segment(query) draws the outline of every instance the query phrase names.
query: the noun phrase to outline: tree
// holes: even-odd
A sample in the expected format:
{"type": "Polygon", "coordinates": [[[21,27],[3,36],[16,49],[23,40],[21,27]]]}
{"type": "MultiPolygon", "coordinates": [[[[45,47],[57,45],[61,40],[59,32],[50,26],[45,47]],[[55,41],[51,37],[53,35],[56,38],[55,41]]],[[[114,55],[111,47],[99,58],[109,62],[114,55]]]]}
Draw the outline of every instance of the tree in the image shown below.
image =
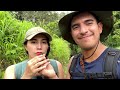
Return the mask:
{"type": "Polygon", "coordinates": [[[108,37],[108,38],[105,43],[109,46],[113,47],[117,47],[120,46],[120,11],[113,11],[113,17],[114,21],[113,25],[113,29],[111,33],[108,37]]]}

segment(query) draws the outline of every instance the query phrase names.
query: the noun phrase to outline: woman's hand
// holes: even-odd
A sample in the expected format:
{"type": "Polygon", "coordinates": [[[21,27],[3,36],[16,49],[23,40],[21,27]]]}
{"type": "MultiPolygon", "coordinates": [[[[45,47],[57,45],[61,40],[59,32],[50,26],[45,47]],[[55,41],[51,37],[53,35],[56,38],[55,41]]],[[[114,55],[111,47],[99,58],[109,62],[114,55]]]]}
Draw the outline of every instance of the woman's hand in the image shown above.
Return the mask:
{"type": "Polygon", "coordinates": [[[30,79],[35,76],[39,76],[42,75],[41,71],[45,69],[47,69],[45,68],[49,65],[47,64],[51,64],[50,63],[48,58],[47,60],[44,54],[42,55],[40,55],[35,57],[27,62],[27,66],[23,75],[22,78],[30,79]]]}
{"type": "Polygon", "coordinates": [[[49,63],[50,64],[46,65],[46,68],[45,68],[38,73],[40,73],[44,76],[50,79],[57,79],[58,78],[54,70],[53,66],[49,63]]]}

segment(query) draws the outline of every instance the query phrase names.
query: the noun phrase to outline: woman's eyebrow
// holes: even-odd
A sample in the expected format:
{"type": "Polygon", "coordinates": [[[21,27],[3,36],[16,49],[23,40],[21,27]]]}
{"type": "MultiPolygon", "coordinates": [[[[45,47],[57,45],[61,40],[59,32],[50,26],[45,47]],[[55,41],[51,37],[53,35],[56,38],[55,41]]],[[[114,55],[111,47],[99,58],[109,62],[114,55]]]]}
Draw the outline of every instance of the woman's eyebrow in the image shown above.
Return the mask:
{"type": "Polygon", "coordinates": [[[47,38],[42,38],[42,40],[47,40],[47,38]]]}
{"type": "Polygon", "coordinates": [[[34,38],[33,38],[30,40],[38,40],[34,38]]]}

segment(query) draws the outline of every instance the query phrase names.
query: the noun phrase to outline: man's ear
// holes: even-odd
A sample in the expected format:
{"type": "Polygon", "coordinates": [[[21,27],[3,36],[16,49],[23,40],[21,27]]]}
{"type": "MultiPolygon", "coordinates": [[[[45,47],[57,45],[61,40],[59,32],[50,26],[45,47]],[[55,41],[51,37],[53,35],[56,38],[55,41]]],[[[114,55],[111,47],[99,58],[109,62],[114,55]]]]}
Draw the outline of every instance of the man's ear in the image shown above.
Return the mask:
{"type": "Polygon", "coordinates": [[[102,33],[103,29],[103,25],[100,21],[98,24],[98,26],[100,34],[102,33]]]}

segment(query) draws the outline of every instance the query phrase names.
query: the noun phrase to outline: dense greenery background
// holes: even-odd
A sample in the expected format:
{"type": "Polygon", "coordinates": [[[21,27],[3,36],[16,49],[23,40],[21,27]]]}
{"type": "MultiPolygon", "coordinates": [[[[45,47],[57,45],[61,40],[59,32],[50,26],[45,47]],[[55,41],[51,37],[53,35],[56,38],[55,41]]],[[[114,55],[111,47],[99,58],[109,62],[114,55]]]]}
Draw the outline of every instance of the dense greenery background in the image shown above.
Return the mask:
{"type": "MultiPolygon", "coordinates": [[[[69,61],[69,59],[71,56],[72,55],[79,52],[80,51],[78,47],[75,45],[69,43],[61,38],[61,35],[58,28],[58,20],[66,14],[65,12],[59,13],[55,11],[0,11],[0,78],[3,78],[5,69],[10,65],[20,62],[26,59],[27,57],[27,55],[24,49],[23,43],[25,32],[30,28],[35,26],[39,26],[43,28],[47,31],[52,35],[53,40],[51,43],[51,51],[49,55],[49,58],[53,58],[61,62],[63,65],[65,73],[66,73],[66,68],[69,61]]],[[[105,44],[108,46],[112,47],[119,48],[120,44],[120,11],[113,11],[114,25],[114,26],[113,30],[104,43],[105,44]]]]}

